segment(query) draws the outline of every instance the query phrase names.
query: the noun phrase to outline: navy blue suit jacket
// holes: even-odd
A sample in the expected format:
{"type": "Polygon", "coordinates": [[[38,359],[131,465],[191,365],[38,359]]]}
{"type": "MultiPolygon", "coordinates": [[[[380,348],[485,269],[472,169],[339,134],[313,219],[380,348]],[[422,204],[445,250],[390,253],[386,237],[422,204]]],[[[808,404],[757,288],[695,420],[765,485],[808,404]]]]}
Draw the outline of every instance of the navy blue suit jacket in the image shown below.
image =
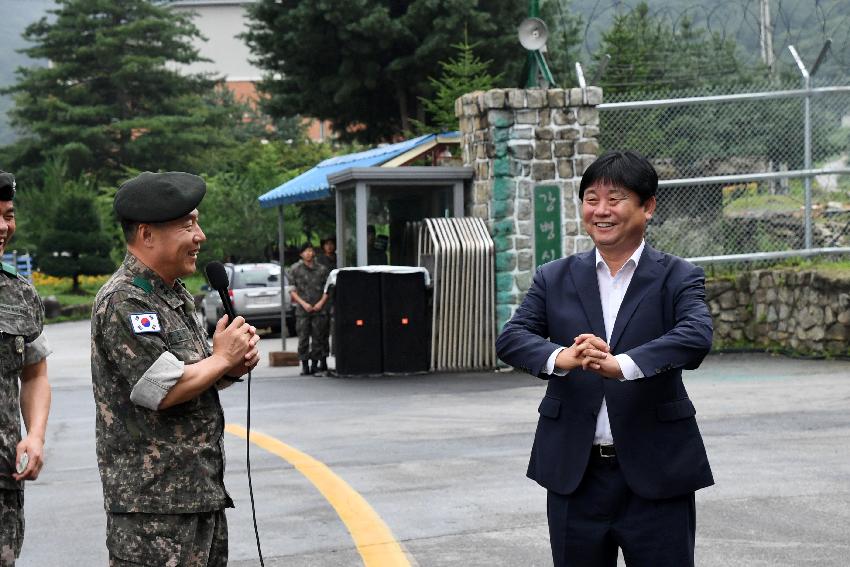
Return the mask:
{"type": "Polygon", "coordinates": [[[547,392],[539,407],[540,415],[527,475],[549,490],[569,495],[578,487],[588,463],[598,413],[605,396],[620,468],[630,488],[642,498],[659,499],[682,495],[713,484],[713,478],[695,418],[695,409],[682,382],[681,370],[697,368],[710,349],[712,340],[712,320],[705,301],[704,276],[702,269],[679,258],[658,251],[646,245],[619,310],[609,344],[612,354],[627,353],[646,376],[629,382],[607,379],[589,371],[573,370],[563,377],[542,374],[547,360],[555,349],[573,344],[575,336],[587,332],[606,338],[593,250],[540,266],[525,299],[496,341],[497,354],[505,363],[548,380],[547,392]]]}

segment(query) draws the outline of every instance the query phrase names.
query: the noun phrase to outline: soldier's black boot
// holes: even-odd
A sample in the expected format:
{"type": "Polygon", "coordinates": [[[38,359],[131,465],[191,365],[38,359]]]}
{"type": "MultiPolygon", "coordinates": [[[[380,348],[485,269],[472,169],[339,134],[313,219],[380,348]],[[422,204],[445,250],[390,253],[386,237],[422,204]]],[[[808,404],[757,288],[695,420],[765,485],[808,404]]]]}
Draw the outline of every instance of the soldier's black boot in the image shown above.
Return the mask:
{"type": "Polygon", "coordinates": [[[319,372],[324,376],[335,376],[334,372],[328,368],[327,362],[327,358],[322,358],[319,362],[319,372]]]}
{"type": "Polygon", "coordinates": [[[311,374],[311,373],[308,360],[302,360],[301,365],[302,363],[302,368],[301,375],[303,376],[311,374]]]}
{"type": "Polygon", "coordinates": [[[315,374],[319,369],[319,361],[317,360],[312,360],[310,366],[310,374],[315,374]]]}

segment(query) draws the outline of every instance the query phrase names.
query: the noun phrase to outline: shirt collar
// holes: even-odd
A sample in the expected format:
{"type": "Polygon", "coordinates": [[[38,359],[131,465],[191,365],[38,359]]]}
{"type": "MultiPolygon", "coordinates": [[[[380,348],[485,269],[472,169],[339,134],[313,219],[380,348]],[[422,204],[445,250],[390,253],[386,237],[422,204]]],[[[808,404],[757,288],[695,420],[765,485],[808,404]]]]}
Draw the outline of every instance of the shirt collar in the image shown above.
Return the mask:
{"type": "MultiPolygon", "coordinates": [[[[624,267],[628,266],[630,262],[633,263],[634,267],[636,268],[640,260],[642,254],[645,247],[645,241],[643,238],[640,244],[623,266],[624,267]]],[[[598,270],[602,265],[607,267],[598,249],[599,248],[595,248],[595,252],[596,266],[598,270]]]]}

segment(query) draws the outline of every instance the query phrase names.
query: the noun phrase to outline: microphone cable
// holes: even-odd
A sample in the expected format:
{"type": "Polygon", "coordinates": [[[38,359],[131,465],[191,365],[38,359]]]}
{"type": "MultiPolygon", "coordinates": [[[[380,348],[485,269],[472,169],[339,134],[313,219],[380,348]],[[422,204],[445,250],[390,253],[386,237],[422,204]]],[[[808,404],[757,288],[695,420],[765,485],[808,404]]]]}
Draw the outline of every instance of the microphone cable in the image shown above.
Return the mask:
{"type": "MultiPolygon", "coordinates": [[[[211,288],[218,292],[225,312],[228,316],[230,323],[234,320],[236,316],[228,291],[230,284],[226,269],[221,262],[213,261],[206,265],[204,270],[211,288]]],[[[257,549],[261,567],[264,567],[264,562],[256,517],[255,501],[254,497],[250,459],[251,409],[251,392],[252,370],[249,369],[247,381],[246,450],[246,461],[253,525],[257,545],[257,549]]]]}
{"type": "Polygon", "coordinates": [[[248,482],[253,524],[259,559],[261,567],[264,567],[264,559],[262,554],[256,514],[251,471],[250,450],[251,443],[250,439],[251,431],[251,392],[252,372],[249,370],[247,382],[247,404],[246,427],[247,431],[246,440],[246,458],[248,482]]]}

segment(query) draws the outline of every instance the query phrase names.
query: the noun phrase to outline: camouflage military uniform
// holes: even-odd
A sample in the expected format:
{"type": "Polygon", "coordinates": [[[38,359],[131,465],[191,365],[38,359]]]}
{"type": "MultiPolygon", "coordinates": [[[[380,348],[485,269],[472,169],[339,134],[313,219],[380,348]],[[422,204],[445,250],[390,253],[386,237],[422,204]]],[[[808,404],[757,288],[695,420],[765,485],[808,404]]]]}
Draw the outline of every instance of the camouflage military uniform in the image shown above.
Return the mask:
{"type": "Polygon", "coordinates": [[[226,566],[228,554],[226,518],[223,509],[218,511],[192,514],[146,514],[143,522],[138,521],[139,514],[112,513],[107,516],[108,549],[123,549],[122,557],[132,557],[131,560],[120,559],[110,552],[110,567],[138,567],[140,563],[152,566],[209,567],[226,566]]]}
{"type": "Polygon", "coordinates": [[[158,275],[129,253],[123,264],[98,293],[93,307],[91,364],[94,395],[96,403],[96,446],[108,522],[107,544],[112,564],[177,565],[226,565],[227,545],[223,508],[234,506],[224,487],[223,413],[217,390],[233,383],[225,378],[193,400],[159,411],[159,403],[183,374],[184,366],[212,355],[204,332],[195,319],[193,298],[179,281],[169,288],[158,275]],[[209,525],[206,529],[183,529],[190,525],[209,525]],[[189,561],[200,554],[209,553],[208,558],[189,561]],[[211,533],[211,543],[201,541],[211,533]]]}
{"type": "MultiPolygon", "coordinates": [[[[329,306],[327,302],[320,312],[307,313],[297,302],[295,306],[296,324],[296,330],[298,337],[298,354],[300,360],[320,360],[327,357],[329,353],[329,306]]],[[[290,281],[301,298],[309,304],[314,305],[322,299],[324,288],[329,272],[328,268],[314,261],[312,267],[308,267],[303,261],[299,261],[290,269],[290,281]]]]}
{"type": "Polygon", "coordinates": [[[46,338],[42,335],[44,310],[41,301],[32,285],[16,273],[15,268],[4,264],[0,270],[0,567],[14,565],[15,559],[20,552],[24,534],[23,495],[23,482],[15,481],[12,477],[16,463],[16,448],[21,439],[20,393],[19,384],[23,367],[42,361],[50,352],[46,338]]]}

